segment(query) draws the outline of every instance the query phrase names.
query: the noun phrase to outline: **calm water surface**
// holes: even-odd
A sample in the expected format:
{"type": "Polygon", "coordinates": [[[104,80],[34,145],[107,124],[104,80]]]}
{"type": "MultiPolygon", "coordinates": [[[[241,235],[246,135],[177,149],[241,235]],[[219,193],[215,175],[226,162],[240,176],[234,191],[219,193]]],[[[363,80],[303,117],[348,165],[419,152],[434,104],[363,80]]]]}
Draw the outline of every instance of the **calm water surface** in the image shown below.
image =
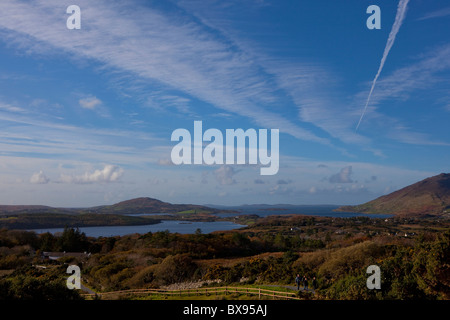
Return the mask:
{"type": "MultiPolygon", "coordinates": [[[[202,233],[209,233],[214,231],[231,230],[243,227],[245,226],[226,221],[204,222],[198,222],[186,223],[185,221],[169,220],[163,220],[161,223],[148,225],[128,226],[107,226],[85,227],[78,228],[80,231],[85,233],[88,237],[101,237],[120,236],[137,233],[142,234],[150,232],[155,232],[168,230],[172,233],[189,234],[195,233],[197,229],[201,229],[202,233]]],[[[64,228],[46,228],[42,229],[32,229],[38,234],[48,232],[54,234],[59,232],[63,232],[64,228]]]]}
{"type": "MultiPolygon", "coordinates": [[[[135,233],[144,234],[148,232],[155,232],[167,230],[172,233],[189,234],[195,233],[197,229],[201,229],[202,233],[208,233],[216,231],[221,231],[237,229],[245,226],[226,221],[202,222],[189,222],[174,220],[162,220],[161,223],[148,225],[130,226],[108,226],[86,227],[79,228],[81,232],[85,232],[86,236],[97,237],[121,236],[135,233]]],[[[339,207],[335,205],[282,205],[278,206],[274,205],[253,205],[249,206],[240,206],[230,207],[214,206],[217,208],[237,211],[240,213],[227,213],[215,214],[220,217],[231,217],[239,215],[244,215],[255,214],[261,217],[273,215],[300,214],[305,215],[351,218],[352,217],[387,218],[393,216],[388,214],[366,214],[346,212],[334,212],[333,210],[339,207]]],[[[64,228],[49,228],[45,229],[32,229],[37,233],[43,233],[47,232],[54,233],[62,232],[64,228]]],[[[135,214],[136,216],[151,215],[168,215],[161,213],[146,213],[142,214],[135,214]]]]}
{"type": "MultiPolygon", "coordinates": [[[[391,217],[393,215],[387,214],[368,214],[349,212],[335,212],[334,210],[341,206],[336,205],[246,205],[242,206],[213,206],[219,209],[235,210],[240,212],[238,215],[249,214],[255,214],[261,217],[264,217],[272,215],[279,215],[296,214],[317,216],[349,218],[354,217],[383,218],[391,217]]],[[[232,215],[237,215],[236,213],[231,214],[229,213],[216,214],[221,217],[226,217],[232,215]]]]}

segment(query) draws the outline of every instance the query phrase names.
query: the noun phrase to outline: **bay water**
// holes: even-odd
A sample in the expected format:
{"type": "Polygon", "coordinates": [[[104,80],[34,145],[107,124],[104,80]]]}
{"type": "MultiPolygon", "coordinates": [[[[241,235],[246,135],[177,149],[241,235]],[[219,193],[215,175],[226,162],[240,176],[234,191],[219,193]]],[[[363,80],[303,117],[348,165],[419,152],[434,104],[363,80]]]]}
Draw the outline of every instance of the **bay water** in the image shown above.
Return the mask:
{"type": "MultiPolygon", "coordinates": [[[[246,226],[227,221],[199,222],[191,222],[176,220],[162,220],[161,223],[148,225],[124,226],[105,226],[83,227],[78,229],[90,237],[101,237],[120,236],[137,233],[144,234],[149,232],[168,231],[172,233],[188,234],[192,234],[200,229],[202,233],[210,233],[216,231],[221,231],[237,229],[246,226]]],[[[350,218],[354,217],[383,218],[387,218],[393,216],[388,214],[368,214],[345,212],[340,212],[332,211],[340,206],[332,205],[246,205],[242,206],[213,206],[216,208],[237,211],[233,213],[223,213],[215,214],[219,217],[230,217],[246,215],[256,215],[263,217],[274,215],[281,215],[294,214],[316,216],[350,218]]],[[[48,232],[55,234],[63,231],[63,228],[43,228],[41,229],[33,229],[37,234],[48,232]]],[[[162,215],[162,213],[135,214],[136,216],[149,215],[162,215]]]]}

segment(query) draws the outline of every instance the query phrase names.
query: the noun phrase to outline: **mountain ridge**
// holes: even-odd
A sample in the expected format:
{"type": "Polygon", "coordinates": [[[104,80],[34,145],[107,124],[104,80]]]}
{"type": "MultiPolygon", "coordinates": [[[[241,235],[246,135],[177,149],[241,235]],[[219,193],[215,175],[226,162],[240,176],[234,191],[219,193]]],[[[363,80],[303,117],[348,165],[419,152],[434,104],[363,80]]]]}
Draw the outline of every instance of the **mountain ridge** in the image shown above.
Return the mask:
{"type": "Polygon", "coordinates": [[[62,208],[40,205],[0,205],[0,215],[35,213],[51,213],[78,214],[87,213],[110,214],[130,214],[153,213],[168,213],[166,214],[190,211],[197,213],[210,213],[227,212],[230,210],[224,210],[200,205],[188,204],[173,204],[149,197],[140,197],[126,200],[110,205],[105,205],[83,208],[62,208]]]}
{"type": "Polygon", "coordinates": [[[450,173],[441,173],[441,174],[427,178],[386,195],[384,195],[366,203],[353,206],[342,206],[335,211],[343,211],[363,213],[380,213],[400,215],[421,216],[441,216],[450,214],[450,173]]]}
{"type": "Polygon", "coordinates": [[[173,204],[149,197],[139,197],[133,199],[121,201],[112,205],[108,205],[89,208],[89,212],[102,213],[115,213],[128,214],[151,213],[176,213],[185,211],[204,212],[208,212],[212,213],[217,212],[221,212],[224,210],[193,204],[173,204]]]}

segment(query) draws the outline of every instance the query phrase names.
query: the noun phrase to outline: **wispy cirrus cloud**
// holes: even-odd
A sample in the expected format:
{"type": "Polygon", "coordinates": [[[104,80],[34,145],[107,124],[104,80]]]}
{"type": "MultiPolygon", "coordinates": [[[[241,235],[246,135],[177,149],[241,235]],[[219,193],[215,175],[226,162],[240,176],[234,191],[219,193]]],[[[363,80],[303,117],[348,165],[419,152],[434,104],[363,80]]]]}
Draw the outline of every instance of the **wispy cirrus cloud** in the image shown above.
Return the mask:
{"type": "MultiPolygon", "coordinates": [[[[275,75],[280,86],[289,93],[298,107],[300,120],[308,122],[321,129],[332,137],[349,144],[355,144],[378,156],[384,157],[382,151],[372,146],[372,139],[354,130],[354,124],[360,116],[358,107],[367,100],[367,91],[361,91],[349,97],[343,97],[335,93],[336,89],[334,85],[338,77],[318,66],[301,66],[285,65],[281,62],[272,63],[265,65],[275,75]]],[[[406,101],[414,94],[420,93],[427,94],[427,90],[438,84],[449,87],[450,81],[441,73],[450,71],[450,45],[447,44],[430,49],[414,59],[410,59],[406,65],[396,69],[377,82],[377,89],[373,92],[366,116],[374,122],[369,125],[373,128],[384,128],[381,134],[390,139],[409,144],[430,145],[448,145],[438,138],[434,138],[428,134],[418,132],[416,128],[409,126],[400,118],[395,118],[376,108],[383,102],[395,100],[406,101]]],[[[435,93],[434,99],[441,104],[446,104],[445,99],[447,95],[445,91],[435,93]]]]}
{"type": "MultiPolygon", "coordinates": [[[[250,40],[233,28],[232,15],[228,10],[241,10],[242,3],[230,3],[224,11],[225,4],[218,2],[209,3],[205,6],[203,2],[194,0],[181,1],[182,7],[192,13],[207,26],[217,31],[243,52],[263,70],[273,87],[285,93],[294,103],[293,112],[299,115],[297,119],[300,127],[307,129],[294,135],[298,137],[310,135],[308,140],[315,141],[319,137],[322,143],[335,149],[348,156],[352,156],[349,152],[335,143],[334,139],[338,139],[344,143],[368,146],[370,139],[355,132],[352,127],[358,116],[357,108],[339,97],[337,86],[341,79],[327,67],[311,59],[303,57],[292,59],[285,59],[273,56],[263,44],[250,40]],[[311,132],[315,132],[315,137],[311,136],[311,132]]],[[[252,7],[258,7],[257,4],[251,3],[252,7]]]]}
{"type": "MultiPolygon", "coordinates": [[[[446,85],[450,84],[450,81],[440,75],[438,73],[450,70],[450,44],[446,44],[428,50],[419,57],[404,67],[398,68],[382,79],[377,84],[377,89],[372,96],[371,105],[375,106],[388,99],[407,100],[412,93],[418,90],[423,91],[438,83],[442,83],[446,85]]],[[[358,94],[360,99],[364,93],[362,92],[358,94]]]]}
{"type": "Polygon", "coordinates": [[[100,162],[105,161],[105,156],[111,161],[123,164],[141,164],[143,159],[159,158],[166,155],[168,151],[160,146],[165,142],[146,132],[127,130],[100,128],[91,128],[68,124],[52,119],[39,119],[32,114],[29,115],[20,111],[24,108],[18,106],[19,112],[9,109],[8,111],[0,110],[0,125],[8,130],[0,130],[0,147],[3,155],[12,156],[23,156],[52,159],[56,158],[100,162]],[[132,139],[133,144],[129,144],[132,139]]]}
{"type": "MultiPolygon", "coordinates": [[[[5,0],[0,2],[0,29],[3,37],[31,54],[68,55],[75,61],[84,59],[95,62],[97,70],[111,73],[119,78],[122,73],[127,78],[139,78],[131,84],[140,90],[150,83],[157,89],[151,93],[147,93],[149,105],[157,109],[170,109],[183,114],[190,114],[194,98],[206,102],[228,115],[239,115],[250,119],[259,126],[278,129],[299,139],[316,142],[339,150],[346,155],[351,155],[336,142],[343,142],[348,145],[356,145],[377,155],[384,155],[381,151],[371,146],[373,139],[354,131],[354,124],[360,115],[360,107],[368,92],[358,93],[353,97],[341,95],[338,91],[339,75],[322,65],[308,61],[273,58],[264,50],[258,52],[258,45],[251,49],[245,45],[245,40],[200,15],[193,16],[144,7],[139,3],[133,8],[115,1],[79,1],[83,16],[83,28],[78,31],[65,29],[65,10],[68,4],[55,0],[33,3],[5,0]],[[283,91],[294,103],[294,110],[277,112],[282,109],[276,91],[283,91]],[[297,114],[296,118],[290,116],[289,112],[297,114]],[[46,24],[39,23],[44,19],[46,24]]],[[[426,134],[416,133],[399,121],[389,117],[375,108],[381,101],[392,98],[403,99],[414,89],[437,80],[436,73],[446,66],[446,51],[444,47],[420,58],[418,62],[397,70],[377,82],[377,88],[372,95],[369,116],[378,120],[382,127],[387,123],[395,125],[381,132],[387,137],[408,143],[428,143],[431,139],[426,134]]],[[[89,142],[89,137],[81,135],[89,151],[73,137],[49,139],[48,134],[45,141],[52,140],[46,146],[46,152],[56,151],[59,145],[73,154],[77,152],[96,154],[96,161],[101,152],[122,154],[121,158],[142,153],[121,143],[112,145],[104,142],[103,134],[99,143],[89,142]]],[[[95,100],[100,98],[92,96],[93,100],[78,102],[86,107],[95,109],[102,105],[95,100]]],[[[81,132],[80,128],[69,129],[65,127],[64,132],[81,132]]],[[[189,13],[190,0],[183,6],[189,13]]],[[[28,124],[36,123],[34,119],[28,118],[28,124]]],[[[55,136],[53,130],[46,128],[47,132],[55,136]]],[[[26,142],[38,146],[35,141],[30,140],[26,142]]],[[[126,136],[136,138],[129,131],[126,136]]],[[[228,6],[219,2],[215,3],[221,6],[228,6]]]]}
{"type": "Polygon", "coordinates": [[[421,17],[416,20],[426,20],[430,19],[437,18],[445,17],[450,15],[450,7],[446,7],[448,8],[443,8],[438,10],[427,13],[421,17]]]}
{"type": "Polygon", "coordinates": [[[0,111],[5,111],[9,113],[25,113],[26,111],[26,110],[20,107],[15,106],[8,103],[3,103],[5,102],[0,101],[0,111]]]}
{"type": "MultiPolygon", "coordinates": [[[[372,145],[373,139],[354,130],[354,124],[362,119],[360,106],[367,103],[367,91],[358,92],[353,95],[343,96],[339,91],[340,76],[325,66],[304,58],[293,60],[285,60],[268,56],[266,50],[253,41],[250,45],[248,40],[233,30],[232,16],[228,21],[222,3],[215,3],[205,6],[194,0],[186,0],[181,2],[184,9],[195,13],[198,18],[207,25],[225,35],[234,45],[238,47],[255,61],[271,78],[276,87],[282,90],[290,96],[298,109],[298,113],[302,126],[321,129],[321,136],[331,140],[336,139],[347,144],[355,145],[379,157],[386,158],[385,153],[372,145]]],[[[388,99],[408,99],[410,93],[428,86],[442,80],[437,74],[440,70],[446,70],[447,56],[445,46],[429,51],[407,66],[395,70],[389,75],[377,81],[377,89],[371,95],[366,116],[375,121],[369,125],[378,130],[384,128],[381,132],[386,138],[409,144],[425,144],[446,145],[426,134],[418,132],[402,123],[401,119],[397,119],[375,108],[382,101],[388,99]]],[[[396,36],[405,18],[408,1],[403,0],[399,2],[396,18],[386,44],[383,56],[380,63],[379,74],[383,67],[396,36]]],[[[347,151],[341,148],[341,153],[351,156],[347,151]]]]}
{"type": "Polygon", "coordinates": [[[255,123],[264,127],[278,128],[296,138],[331,145],[327,139],[319,136],[264,106],[278,99],[273,95],[274,89],[261,72],[260,66],[252,62],[251,57],[228,42],[194,19],[184,16],[179,16],[144,7],[134,8],[132,17],[128,15],[130,8],[118,2],[104,1],[91,2],[79,1],[85,23],[79,32],[70,32],[61,21],[61,12],[65,12],[65,4],[55,0],[32,5],[9,0],[0,3],[0,27],[11,32],[6,35],[10,40],[34,53],[45,51],[67,52],[75,55],[75,59],[86,58],[101,62],[104,66],[132,74],[156,83],[160,86],[176,90],[211,104],[217,108],[249,118],[255,123]],[[46,23],[40,24],[43,19],[46,23]]]}
{"type": "MultiPolygon", "coordinates": [[[[371,101],[370,113],[366,115],[373,123],[377,127],[384,126],[384,135],[390,139],[409,144],[426,145],[440,145],[445,146],[450,144],[438,138],[433,137],[429,134],[420,132],[400,119],[387,115],[381,110],[377,109],[383,102],[398,101],[408,101],[414,95],[432,95],[432,101],[437,105],[447,105],[447,92],[440,89],[450,86],[450,80],[444,74],[450,70],[450,44],[446,44],[428,50],[419,57],[410,62],[404,67],[398,68],[377,82],[377,90],[372,94],[371,101]]],[[[356,105],[365,99],[366,92],[359,92],[355,97],[352,105],[356,105]]]]}

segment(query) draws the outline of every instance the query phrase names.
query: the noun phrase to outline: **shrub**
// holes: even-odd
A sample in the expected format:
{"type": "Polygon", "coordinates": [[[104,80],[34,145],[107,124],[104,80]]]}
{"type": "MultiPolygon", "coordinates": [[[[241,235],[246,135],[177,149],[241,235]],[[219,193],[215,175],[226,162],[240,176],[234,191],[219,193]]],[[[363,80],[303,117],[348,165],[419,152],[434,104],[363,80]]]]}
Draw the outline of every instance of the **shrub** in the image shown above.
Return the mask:
{"type": "Polygon", "coordinates": [[[188,255],[182,254],[175,255],[170,255],[163,260],[157,267],[155,271],[155,278],[163,284],[169,284],[190,280],[194,273],[197,268],[197,266],[188,255]]]}
{"type": "Polygon", "coordinates": [[[329,279],[336,279],[353,272],[361,270],[365,267],[376,262],[377,258],[381,256],[384,252],[384,248],[370,241],[366,241],[361,243],[360,243],[333,251],[325,262],[319,268],[319,273],[329,279]]]}

